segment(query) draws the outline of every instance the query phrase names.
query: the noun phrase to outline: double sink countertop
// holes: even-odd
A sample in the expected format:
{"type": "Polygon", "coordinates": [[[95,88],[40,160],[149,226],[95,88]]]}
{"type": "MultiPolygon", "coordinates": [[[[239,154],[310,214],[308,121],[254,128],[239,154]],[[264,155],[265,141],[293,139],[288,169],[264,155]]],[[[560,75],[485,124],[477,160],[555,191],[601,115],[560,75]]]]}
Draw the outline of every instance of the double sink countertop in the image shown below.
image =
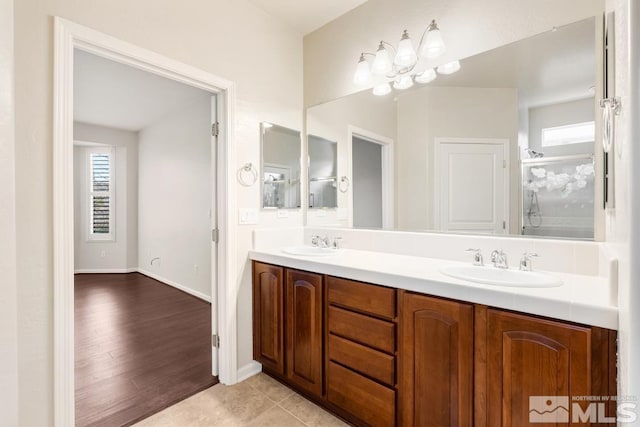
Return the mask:
{"type": "MultiPolygon", "coordinates": [[[[447,298],[583,324],[618,330],[618,312],[614,293],[607,277],[549,272],[543,272],[563,282],[562,286],[541,288],[499,286],[480,284],[447,276],[440,271],[442,267],[472,265],[468,263],[438,259],[359,250],[341,249],[332,256],[302,256],[286,254],[280,249],[251,250],[248,257],[255,261],[370,283],[447,298]]],[[[476,268],[496,268],[490,265],[476,268]]]]}

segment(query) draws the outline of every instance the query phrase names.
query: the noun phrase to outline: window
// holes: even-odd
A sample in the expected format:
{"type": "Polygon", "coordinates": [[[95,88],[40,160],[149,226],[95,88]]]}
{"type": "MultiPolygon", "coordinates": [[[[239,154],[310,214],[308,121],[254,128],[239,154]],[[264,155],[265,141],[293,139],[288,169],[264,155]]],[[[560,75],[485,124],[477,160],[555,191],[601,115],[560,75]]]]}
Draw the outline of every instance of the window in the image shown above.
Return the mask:
{"type": "Polygon", "coordinates": [[[89,240],[114,240],[114,211],[113,158],[113,149],[105,148],[107,149],[90,149],[88,155],[89,165],[89,180],[88,184],[89,188],[88,198],[89,202],[89,227],[88,236],[89,240]]]}
{"type": "Polygon", "coordinates": [[[595,138],[595,121],[587,122],[542,129],[542,146],[555,146],[579,143],[593,142],[595,138]]]}

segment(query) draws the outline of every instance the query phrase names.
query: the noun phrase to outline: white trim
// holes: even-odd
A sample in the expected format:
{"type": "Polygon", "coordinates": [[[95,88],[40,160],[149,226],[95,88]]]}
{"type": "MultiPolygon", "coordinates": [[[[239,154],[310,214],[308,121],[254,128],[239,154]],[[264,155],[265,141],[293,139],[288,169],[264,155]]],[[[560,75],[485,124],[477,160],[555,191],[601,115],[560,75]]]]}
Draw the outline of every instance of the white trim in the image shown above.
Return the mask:
{"type": "Polygon", "coordinates": [[[348,227],[353,229],[353,172],[352,168],[353,152],[353,138],[354,136],[382,146],[382,215],[383,229],[393,230],[395,226],[395,204],[394,185],[395,181],[394,164],[394,140],[390,138],[352,125],[348,125],[347,144],[347,164],[348,176],[351,184],[348,191],[348,227]]]}
{"type": "Polygon", "coordinates": [[[236,236],[235,216],[236,204],[234,172],[236,161],[234,149],[235,125],[235,83],[198,69],[59,17],[54,17],[53,143],[53,277],[54,345],[54,427],[66,427],[75,425],[74,380],[74,293],[73,284],[74,256],[73,164],[73,53],[75,48],[217,94],[220,131],[218,150],[216,184],[220,190],[217,195],[218,219],[220,234],[216,277],[211,280],[218,284],[215,290],[218,300],[216,304],[221,345],[219,352],[219,381],[224,384],[234,384],[237,380],[237,295],[238,291],[236,243],[230,236],[236,236]]]}
{"type": "Polygon", "coordinates": [[[237,376],[239,382],[243,381],[261,372],[262,372],[262,365],[256,361],[252,361],[247,364],[239,368],[237,376]]]}
{"type": "Polygon", "coordinates": [[[106,268],[99,268],[97,269],[75,269],[73,274],[124,274],[138,272],[138,268],[110,268],[112,269],[106,268]]]}
{"type": "Polygon", "coordinates": [[[196,291],[178,283],[158,275],[150,272],[139,267],[136,271],[141,274],[150,278],[158,281],[162,283],[170,286],[196,297],[210,303],[211,301],[211,297],[198,291],[196,291]]]}
{"type": "MultiPolygon", "coordinates": [[[[468,144],[502,145],[504,159],[506,163],[503,169],[504,177],[504,206],[503,206],[505,226],[503,230],[504,234],[509,234],[510,226],[510,212],[509,208],[510,198],[510,191],[511,161],[509,152],[510,140],[506,138],[458,138],[434,137],[433,163],[434,177],[432,193],[434,196],[434,228],[438,229],[441,225],[439,191],[440,193],[440,167],[439,162],[440,146],[445,143],[468,144]]],[[[428,159],[427,157],[427,164],[429,164],[428,159]]]]}

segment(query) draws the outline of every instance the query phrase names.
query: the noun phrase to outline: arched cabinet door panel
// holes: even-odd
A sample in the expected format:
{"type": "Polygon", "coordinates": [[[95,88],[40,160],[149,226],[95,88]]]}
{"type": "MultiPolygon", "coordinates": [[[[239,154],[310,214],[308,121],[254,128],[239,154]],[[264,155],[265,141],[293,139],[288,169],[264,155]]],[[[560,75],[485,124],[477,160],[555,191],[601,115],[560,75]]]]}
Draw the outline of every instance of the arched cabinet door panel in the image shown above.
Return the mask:
{"type": "Polygon", "coordinates": [[[264,368],[278,374],[283,375],[285,363],[284,333],[284,306],[285,302],[284,295],[283,268],[257,262],[253,262],[253,327],[254,359],[262,364],[264,368]]]}

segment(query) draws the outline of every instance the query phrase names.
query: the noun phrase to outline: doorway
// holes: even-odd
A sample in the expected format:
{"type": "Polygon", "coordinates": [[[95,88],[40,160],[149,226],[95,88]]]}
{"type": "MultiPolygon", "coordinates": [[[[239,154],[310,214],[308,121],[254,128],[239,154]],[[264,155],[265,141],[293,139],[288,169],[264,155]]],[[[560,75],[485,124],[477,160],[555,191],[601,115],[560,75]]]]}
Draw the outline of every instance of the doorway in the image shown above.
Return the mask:
{"type": "Polygon", "coordinates": [[[216,104],[219,123],[212,128],[218,136],[216,155],[211,161],[214,166],[217,191],[210,197],[219,207],[215,232],[207,232],[208,237],[217,240],[216,250],[212,250],[211,257],[215,257],[215,279],[210,282],[212,304],[211,329],[216,337],[209,337],[212,348],[212,368],[217,365],[221,383],[230,384],[236,383],[236,321],[228,313],[234,310],[237,291],[231,286],[236,260],[226,254],[234,253],[235,243],[228,238],[236,229],[228,220],[236,208],[230,187],[234,174],[228,166],[235,163],[234,153],[230,148],[233,139],[235,90],[233,83],[205,72],[55,16],[54,93],[54,109],[53,216],[54,318],[54,382],[56,393],[54,397],[55,425],[75,425],[74,382],[74,273],[73,134],[73,70],[74,50],[77,49],[203,90],[216,94],[216,104]],[[219,352],[219,363],[215,364],[214,355],[219,352]]]}
{"type": "Polygon", "coordinates": [[[393,163],[393,140],[387,137],[375,134],[366,130],[349,126],[349,136],[348,155],[351,174],[351,181],[349,220],[349,226],[357,228],[394,229],[394,191],[393,184],[394,180],[393,163]]]}
{"type": "Polygon", "coordinates": [[[98,423],[118,425],[132,423],[217,383],[216,353],[211,344],[213,310],[211,304],[216,275],[215,248],[210,232],[216,226],[215,181],[215,143],[211,134],[211,125],[217,121],[215,94],[77,49],[74,53],[74,155],[75,385],[76,426],[98,423]]]}
{"type": "Polygon", "coordinates": [[[436,138],[434,158],[435,188],[435,225],[438,230],[495,234],[506,234],[508,229],[508,153],[509,139],[459,138],[436,138]]]}

